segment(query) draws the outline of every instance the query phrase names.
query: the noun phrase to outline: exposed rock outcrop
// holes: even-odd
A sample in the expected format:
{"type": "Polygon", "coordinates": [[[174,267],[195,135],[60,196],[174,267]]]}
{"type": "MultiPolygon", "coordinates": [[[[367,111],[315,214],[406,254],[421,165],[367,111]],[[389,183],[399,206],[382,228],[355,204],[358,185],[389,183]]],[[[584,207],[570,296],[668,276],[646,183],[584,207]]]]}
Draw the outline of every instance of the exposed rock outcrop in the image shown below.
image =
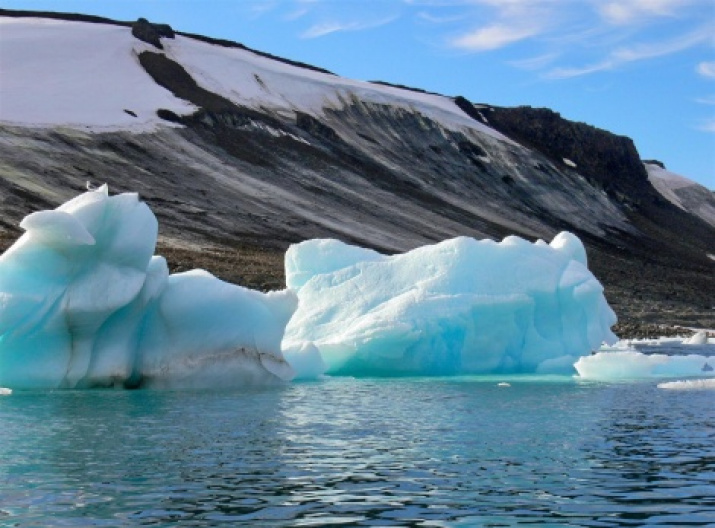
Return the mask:
{"type": "MultiPolygon", "coordinates": [[[[655,201],[659,198],[648,182],[648,177],[632,139],[609,132],[584,123],[567,120],[558,113],[546,108],[535,108],[524,106],[510,108],[489,106],[487,116],[489,125],[511,138],[544,154],[564,170],[574,169],[612,197],[629,205],[640,205],[644,200],[655,201]]],[[[463,111],[480,122],[484,122],[484,113],[465,98],[458,95],[454,101],[463,111]]]]}
{"type": "Polygon", "coordinates": [[[175,34],[172,28],[166,24],[158,24],[150,23],[146,18],[139,18],[132,26],[132,35],[138,39],[153,45],[159,49],[163,49],[163,45],[159,39],[163,37],[172,39],[175,38],[175,34]]]}

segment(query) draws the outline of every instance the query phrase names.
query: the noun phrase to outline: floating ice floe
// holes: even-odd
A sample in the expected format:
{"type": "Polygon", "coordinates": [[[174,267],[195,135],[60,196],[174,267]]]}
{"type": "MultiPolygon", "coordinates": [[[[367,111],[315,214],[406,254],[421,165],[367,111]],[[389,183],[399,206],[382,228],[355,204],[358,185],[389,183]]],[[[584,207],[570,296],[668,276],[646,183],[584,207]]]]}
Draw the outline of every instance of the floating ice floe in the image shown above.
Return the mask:
{"type": "Polygon", "coordinates": [[[707,379],[684,380],[665,382],[660,383],[656,386],[661,389],[680,390],[715,390],[715,378],[709,378],[707,379]]]}
{"type": "Polygon", "coordinates": [[[580,377],[584,379],[605,380],[680,377],[692,377],[712,374],[712,367],[711,363],[715,363],[715,359],[695,354],[683,355],[646,354],[632,350],[619,351],[601,352],[580,358],[574,365],[580,377]]]}
{"type": "Polygon", "coordinates": [[[462,237],[388,257],[374,251],[350,246],[335,240],[311,240],[290,247],[285,258],[287,286],[297,292],[300,305],[287,327],[283,345],[284,352],[296,368],[298,358],[315,372],[320,366],[311,344],[317,349],[326,373],[336,375],[440,375],[506,373],[573,373],[573,364],[578,357],[599,347],[602,341],[616,342],[610,328],[617,319],[603,296],[603,287],[588,269],[585,250],[577,236],[562,232],[550,244],[540,241],[533,244],[512,235],[499,242],[462,237]],[[305,356],[306,349],[314,361],[305,356]]]}
{"type": "Polygon", "coordinates": [[[81,388],[115,386],[184,387],[236,387],[274,382],[291,378],[293,373],[280,352],[281,337],[297,303],[294,293],[287,291],[264,294],[224,282],[201,270],[169,275],[165,259],[153,255],[157,234],[157,219],[135,193],[109,197],[106,186],[79,196],[54,210],[30,214],[20,225],[27,232],[0,257],[0,385],[12,388],[81,388]]]}
{"type": "Polygon", "coordinates": [[[715,376],[715,339],[708,338],[708,332],[702,330],[687,338],[682,337],[650,339],[621,340],[611,346],[602,346],[597,353],[579,359],[574,366],[581,378],[603,380],[711,376],[715,376]]]}

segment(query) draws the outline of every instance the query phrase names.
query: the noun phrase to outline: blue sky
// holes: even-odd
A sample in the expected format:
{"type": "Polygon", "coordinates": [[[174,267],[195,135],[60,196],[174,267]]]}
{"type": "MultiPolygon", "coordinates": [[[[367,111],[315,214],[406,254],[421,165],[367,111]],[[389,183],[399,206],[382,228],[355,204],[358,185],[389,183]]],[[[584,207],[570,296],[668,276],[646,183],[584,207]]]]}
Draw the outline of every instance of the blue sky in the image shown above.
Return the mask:
{"type": "Polygon", "coordinates": [[[552,108],[568,118],[632,137],[643,159],[660,159],[670,169],[715,190],[715,0],[210,0],[5,0],[1,6],[7,8],[81,12],[129,21],[144,16],[152,21],[170,23],[175,29],[238,41],[253,48],[320,66],[346,77],[365,80],[382,80],[421,88],[448,95],[463,95],[473,101],[505,106],[527,105],[552,108]]]}

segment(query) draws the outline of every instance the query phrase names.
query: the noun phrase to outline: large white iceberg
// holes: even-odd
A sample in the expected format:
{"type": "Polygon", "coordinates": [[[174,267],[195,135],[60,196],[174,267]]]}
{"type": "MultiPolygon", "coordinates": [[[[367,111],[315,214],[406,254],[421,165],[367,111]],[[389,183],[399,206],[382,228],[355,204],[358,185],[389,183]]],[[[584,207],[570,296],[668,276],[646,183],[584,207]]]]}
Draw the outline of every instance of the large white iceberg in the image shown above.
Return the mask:
{"type": "Polygon", "coordinates": [[[0,257],[0,386],[12,388],[70,388],[114,386],[185,387],[236,387],[290,379],[293,373],[280,352],[282,333],[297,304],[294,293],[287,291],[265,294],[223,282],[203,270],[170,275],[164,258],[153,255],[157,236],[157,221],[150,209],[133,194],[109,195],[105,186],[83,194],[56,209],[30,214],[20,225],[27,232],[0,257]]]}
{"type": "Polygon", "coordinates": [[[439,375],[536,372],[572,372],[575,359],[617,339],[609,328],[617,321],[603,294],[603,287],[588,269],[584,247],[577,237],[564,231],[549,244],[539,241],[533,244],[512,235],[498,242],[461,237],[399,255],[387,256],[332,240],[310,240],[290,247],[285,258],[287,286],[298,293],[299,307],[287,327],[283,343],[284,355],[293,366],[303,365],[314,374],[322,365],[328,375],[439,375]]]}

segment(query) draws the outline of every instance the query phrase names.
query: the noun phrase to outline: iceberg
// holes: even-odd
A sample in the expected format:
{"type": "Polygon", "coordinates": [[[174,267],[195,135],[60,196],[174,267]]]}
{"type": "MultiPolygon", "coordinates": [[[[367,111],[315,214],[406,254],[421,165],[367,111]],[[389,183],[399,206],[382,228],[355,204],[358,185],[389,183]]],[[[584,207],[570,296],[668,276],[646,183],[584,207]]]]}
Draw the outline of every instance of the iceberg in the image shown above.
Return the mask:
{"type": "Polygon", "coordinates": [[[296,291],[300,303],[287,327],[282,345],[287,357],[300,359],[294,363],[300,375],[302,364],[313,374],[370,376],[452,375],[511,373],[574,373],[573,365],[577,358],[598,348],[602,342],[617,341],[610,329],[617,319],[605,299],[602,286],[588,269],[585,248],[577,236],[563,231],[549,244],[538,240],[535,244],[511,235],[500,242],[460,237],[392,256],[330,240],[310,240],[291,246],[284,257],[287,287],[296,291]],[[316,348],[323,365],[316,357],[316,348]]]}
{"type": "Polygon", "coordinates": [[[170,276],[165,259],[154,255],[158,229],[157,220],[146,204],[131,192],[110,197],[106,185],[98,189],[82,194],[54,210],[32,213],[19,224],[26,232],[0,258],[0,386],[12,389],[118,387],[198,388],[237,387],[290,380],[294,373],[281,354],[280,345],[285,326],[296,308],[297,300],[292,291],[261,293],[224,282],[201,269],[170,276]]]}

